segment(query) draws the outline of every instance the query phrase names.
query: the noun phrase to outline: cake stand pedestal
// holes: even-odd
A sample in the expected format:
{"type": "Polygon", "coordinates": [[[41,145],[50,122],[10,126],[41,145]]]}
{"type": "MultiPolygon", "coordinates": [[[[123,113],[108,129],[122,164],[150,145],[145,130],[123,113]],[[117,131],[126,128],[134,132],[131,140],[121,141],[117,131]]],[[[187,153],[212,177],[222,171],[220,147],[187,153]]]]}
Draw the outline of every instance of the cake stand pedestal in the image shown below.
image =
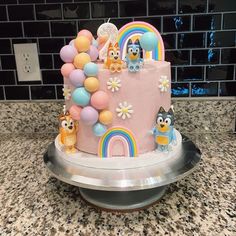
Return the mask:
{"type": "Polygon", "coordinates": [[[201,153],[195,144],[186,136],[182,135],[182,150],[178,158],[174,158],[172,164],[171,162],[154,165],[138,168],[124,169],[106,169],[85,167],[85,166],[74,165],[62,159],[56,152],[54,143],[50,144],[44,156],[44,162],[50,173],[58,179],[69,184],[80,187],[80,191],[82,198],[89,203],[103,209],[125,211],[134,210],[146,207],[158,201],[164,194],[169,184],[177,181],[192,173],[200,161],[201,153]]]}

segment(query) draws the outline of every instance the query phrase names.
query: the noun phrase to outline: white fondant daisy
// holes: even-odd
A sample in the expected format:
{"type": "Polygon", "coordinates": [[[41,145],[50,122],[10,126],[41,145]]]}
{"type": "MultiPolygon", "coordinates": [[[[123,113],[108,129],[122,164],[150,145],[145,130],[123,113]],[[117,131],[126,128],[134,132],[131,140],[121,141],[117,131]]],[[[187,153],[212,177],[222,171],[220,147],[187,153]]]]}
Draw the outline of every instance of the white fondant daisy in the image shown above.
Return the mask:
{"type": "Polygon", "coordinates": [[[70,100],[71,96],[71,90],[68,86],[64,86],[63,90],[62,88],[64,98],[66,99],[64,100],[70,100]]]}
{"type": "Polygon", "coordinates": [[[117,116],[122,118],[123,120],[127,118],[131,118],[131,114],[134,112],[132,108],[132,105],[127,103],[128,102],[122,102],[124,103],[119,103],[119,105],[117,109],[116,107],[117,116]]]}
{"type": "Polygon", "coordinates": [[[163,92],[167,92],[167,91],[169,87],[169,79],[168,81],[167,76],[162,75],[160,78],[159,83],[160,81],[159,87],[162,93],[163,92]]]}
{"type": "Polygon", "coordinates": [[[121,80],[116,77],[112,78],[110,78],[108,82],[107,80],[107,88],[113,92],[115,92],[119,90],[121,86],[121,80]]]}

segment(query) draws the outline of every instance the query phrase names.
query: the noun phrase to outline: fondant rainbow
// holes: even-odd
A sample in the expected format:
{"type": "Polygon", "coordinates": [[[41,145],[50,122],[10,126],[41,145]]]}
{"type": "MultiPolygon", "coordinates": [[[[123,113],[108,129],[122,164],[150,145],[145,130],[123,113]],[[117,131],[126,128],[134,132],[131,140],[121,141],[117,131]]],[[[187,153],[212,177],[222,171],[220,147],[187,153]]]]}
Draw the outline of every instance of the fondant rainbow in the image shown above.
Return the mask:
{"type": "Polygon", "coordinates": [[[112,127],[101,137],[98,146],[98,155],[103,158],[112,156],[112,144],[116,141],[118,140],[122,142],[124,150],[125,155],[128,156],[133,157],[137,156],[138,152],[136,141],[131,131],[125,128],[121,127],[112,127]]]}
{"type": "Polygon", "coordinates": [[[148,58],[146,57],[150,57],[155,60],[164,61],[165,54],[164,51],[164,46],[162,38],[160,34],[156,28],[150,24],[145,22],[135,21],[136,22],[132,22],[125,25],[119,30],[118,39],[119,46],[121,50],[121,56],[123,60],[126,54],[126,49],[128,40],[131,39],[133,40],[133,37],[140,37],[143,33],[148,32],[154,32],[157,36],[158,41],[157,46],[151,53],[147,52],[145,55],[146,59],[148,58]]]}

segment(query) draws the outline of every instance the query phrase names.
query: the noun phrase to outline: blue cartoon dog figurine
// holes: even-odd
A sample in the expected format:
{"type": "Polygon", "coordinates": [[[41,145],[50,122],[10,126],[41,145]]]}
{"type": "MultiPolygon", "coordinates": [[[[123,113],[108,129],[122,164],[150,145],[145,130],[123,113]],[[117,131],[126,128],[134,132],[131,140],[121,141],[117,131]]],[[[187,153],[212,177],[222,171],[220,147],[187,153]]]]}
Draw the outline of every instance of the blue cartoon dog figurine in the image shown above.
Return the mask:
{"type": "Polygon", "coordinates": [[[176,137],[175,132],[173,127],[174,123],[174,114],[172,109],[171,107],[167,113],[162,106],[161,108],[160,106],[156,119],[156,125],[152,130],[153,136],[154,134],[156,145],[157,143],[157,148],[159,151],[166,152],[170,151],[171,149],[169,146],[169,144],[176,144],[176,137]]]}
{"type": "Polygon", "coordinates": [[[125,58],[125,61],[127,65],[129,71],[132,72],[138,72],[143,64],[143,59],[141,57],[142,53],[142,49],[140,45],[140,43],[138,39],[133,43],[131,39],[129,39],[127,46],[127,54],[125,58]]]}

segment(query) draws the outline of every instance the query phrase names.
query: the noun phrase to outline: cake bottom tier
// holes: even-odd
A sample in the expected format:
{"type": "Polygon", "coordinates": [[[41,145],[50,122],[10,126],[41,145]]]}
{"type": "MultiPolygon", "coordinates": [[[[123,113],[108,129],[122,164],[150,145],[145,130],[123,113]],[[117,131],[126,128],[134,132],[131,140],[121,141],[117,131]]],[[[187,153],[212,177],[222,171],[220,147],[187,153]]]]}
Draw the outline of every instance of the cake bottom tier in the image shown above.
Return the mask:
{"type": "Polygon", "coordinates": [[[170,145],[170,151],[166,152],[162,152],[158,150],[153,151],[142,154],[137,157],[123,157],[119,156],[117,157],[113,157],[101,158],[96,155],[89,154],[84,152],[78,151],[76,153],[70,154],[65,153],[63,145],[60,144],[58,135],[55,140],[56,154],[60,156],[64,160],[68,162],[73,165],[78,165],[92,168],[115,169],[125,169],[136,168],[154,165],[158,164],[162,165],[163,163],[168,164],[168,162],[173,163],[174,160],[181,156],[182,148],[182,137],[180,133],[176,130],[175,131],[177,140],[176,145],[170,145]]]}

